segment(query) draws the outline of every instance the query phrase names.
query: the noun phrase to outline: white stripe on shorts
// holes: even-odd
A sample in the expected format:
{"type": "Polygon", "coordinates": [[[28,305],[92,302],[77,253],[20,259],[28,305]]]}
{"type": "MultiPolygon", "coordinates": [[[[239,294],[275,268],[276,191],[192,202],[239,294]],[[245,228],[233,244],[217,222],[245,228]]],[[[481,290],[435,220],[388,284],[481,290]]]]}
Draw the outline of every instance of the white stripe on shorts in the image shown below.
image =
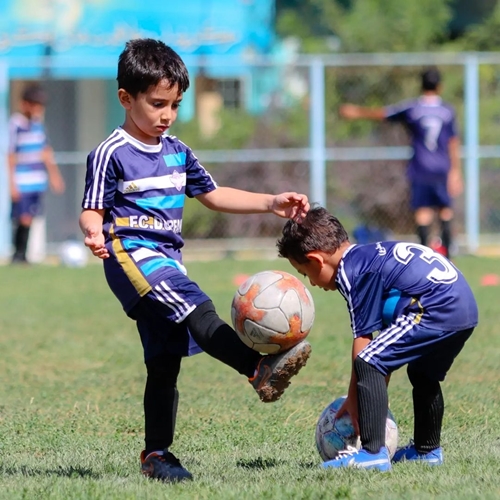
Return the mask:
{"type": "Polygon", "coordinates": [[[398,340],[414,327],[416,324],[414,320],[416,315],[412,312],[408,316],[404,315],[397,318],[396,320],[396,324],[384,330],[359,353],[360,358],[367,362],[369,362],[374,356],[379,354],[392,344],[398,340]]]}
{"type": "Polygon", "coordinates": [[[192,304],[190,305],[175,292],[168,285],[164,280],[160,284],[156,285],[152,291],[153,295],[161,302],[170,307],[175,312],[175,322],[180,323],[197,307],[192,304]]]}

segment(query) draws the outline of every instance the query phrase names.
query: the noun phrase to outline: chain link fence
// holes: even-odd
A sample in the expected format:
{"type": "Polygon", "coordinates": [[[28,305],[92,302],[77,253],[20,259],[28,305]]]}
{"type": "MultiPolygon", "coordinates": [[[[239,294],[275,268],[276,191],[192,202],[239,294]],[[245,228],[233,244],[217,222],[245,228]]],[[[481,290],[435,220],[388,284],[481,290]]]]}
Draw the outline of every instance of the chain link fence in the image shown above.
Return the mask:
{"type": "MultiPolygon", "coordinates": [[[[349,56],[321,60],[323,97],[320,115],[313,113],[318,86],[312,79],[313,59],[301,58],[294,61],[239,65],[240,72],[222,80],[207,79],[211,68],[187,61],[193,83],[185,98],[187,109],[170,131],[193,148],[194,152],[220,185],[255,191],[276,193],[291,190],[310,193],[312,200],[322,202],[344,222],[351,234],[363,227],[389,238],[413,238],[414,230],[405,175],[406,163],[410,154],[408,135],[402,125],[364,121],[349,122],[339,118],[338,106],[346,102],[367,105],[382,106],[419,95],[423,61],[435,62],[435,54],[421,54],[414,64],[398,55],[374,55],[367,66],[349,56]],[[324,171],[322,186],[326,194],[326,200],[317,199],[312,182],[318,132],[324,135],[323,147],[324,171]]],[[[78,219],[84,182],[86,157],[124,118],[116,98],[115,62],[97,64],[102,74],[99,78],[87,79],[86,73],[95,74],[96,61],[91,66],[78,65],[78,78],[71,77],[75,64],[43,73],[50,99],[46,115],[47,130],[67,187],[66,192],[58,197],[48,192],[46,199],[46,230],[49,249],[70,238],[79,238],[78,219]]],[[[496,130],[500,116],[500,55],[496,64],[479,61],[479,91],[478,112],[480,133],[478,143],[480,204],[478,218],[481,245],[499,242],[500,218],[500,154],[496,146],[496,130]]],[[[182,233],[185,239],[205,240],[225,240],[232,249],[236,240],[255,246],[256,238],[271,243],[280,233],[284,221],[271,215],[228,215],[209,211],[194,200],[187,200],[182,233]]],[[[443,98],[453,104],[457,111],[459,129],[463,132],[467,125],[464,117],[466,86],[463,61],[454,56],[440,58],[443,77],[443,98]]],[[[456,216],[455,229],[458,240],[465,242],[467,200],[464,194],[455,201],[456,216]]],[[[10,111],[14,111],[20,91],[27,80],[42,77],[35,71],[27,78],[10,78],[10,111]]],[[[211,62],[231,66],[230,62],[211,62]]]]}

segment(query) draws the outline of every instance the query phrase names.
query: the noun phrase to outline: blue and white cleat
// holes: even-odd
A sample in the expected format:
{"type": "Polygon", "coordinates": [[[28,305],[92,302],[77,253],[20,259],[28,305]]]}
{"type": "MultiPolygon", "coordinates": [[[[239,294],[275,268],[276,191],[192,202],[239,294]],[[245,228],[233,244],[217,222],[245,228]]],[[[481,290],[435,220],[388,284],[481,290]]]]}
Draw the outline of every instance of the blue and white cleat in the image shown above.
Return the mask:
{"type": "Polygon", "coordinates": [[[387,447],[382,447],[378,453],[371,453],[363,449],[357,450],[356,448],[349,446],[346,450],[342,450],[334,459],[327,461],[322,464],[322,468],[340,468],[349,467],[363,469],[374,469],[385,472],[390,471],[392,467],[389,453],[387,447]]]}
{"type": "Polygon", "coordinates": [[[395,463],[407,461],[418,461],[427,464],[431,466],[440,465],[443,463],[443,449],[440,447],[436,449],[426,453],[422,453],[418,452],[412,440],[410,443],[406,446],[397,450],[393,457],[392,462],[395,463]]]}

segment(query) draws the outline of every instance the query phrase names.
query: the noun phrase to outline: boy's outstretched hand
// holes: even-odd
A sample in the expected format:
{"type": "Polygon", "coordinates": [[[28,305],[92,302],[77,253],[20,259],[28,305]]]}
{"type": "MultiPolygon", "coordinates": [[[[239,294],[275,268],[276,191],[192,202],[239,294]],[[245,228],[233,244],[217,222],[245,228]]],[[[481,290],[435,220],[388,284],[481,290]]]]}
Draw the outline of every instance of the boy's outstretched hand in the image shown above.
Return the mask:
{"type": "Polygon", "coordinates": [[[299,194],[295,192],[286,192],[274,196],[271,209],[272,212],[280,217],[292,219],[297,222],[301,222],[309,210],[310,206],[307,196],[303,194],[299,194]]]}

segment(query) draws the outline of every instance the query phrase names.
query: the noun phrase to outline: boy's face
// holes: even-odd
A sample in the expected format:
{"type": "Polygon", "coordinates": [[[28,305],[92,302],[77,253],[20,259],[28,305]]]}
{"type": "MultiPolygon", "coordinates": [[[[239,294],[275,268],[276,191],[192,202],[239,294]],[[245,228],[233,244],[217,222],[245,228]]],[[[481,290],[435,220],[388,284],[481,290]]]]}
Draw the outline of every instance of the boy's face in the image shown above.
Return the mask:
{"type": "Polygon", "coordinates": [[[158,143],[158,138],[166,132],[176,120],[180,103],[182,99],[182,93],[179,92],[177,84],[169,88],[169,81],[163,80],[157,85],[151,88],[145,93],[140,93],[133,97],[123,89],[119,89],[118,93],[119,99],[122,105],[126,110],[127,114],[124,126],[125,130],[138,140],[147,144],[154,144],[158,143]]]}
{"type": "Polygon", "coordinates": [[[299,263],[292,259],[289,259],[292,266],[296,269],[299,274],[308,278],[311,285],[320,287],[326,291],[335,291],[337,288],[335,281],[337,267],[332,264],[329,254],[317,251],[319,252],[312,252],[307,255],[308,259],[307,263],[299,263]]]}
{"type": "Polygon", "coordinates": [[[21,113],[29,119],[36,121],[40,121],[44,118],[45,106],[42,104],[23,100],[20,107],[21,113]]]}

